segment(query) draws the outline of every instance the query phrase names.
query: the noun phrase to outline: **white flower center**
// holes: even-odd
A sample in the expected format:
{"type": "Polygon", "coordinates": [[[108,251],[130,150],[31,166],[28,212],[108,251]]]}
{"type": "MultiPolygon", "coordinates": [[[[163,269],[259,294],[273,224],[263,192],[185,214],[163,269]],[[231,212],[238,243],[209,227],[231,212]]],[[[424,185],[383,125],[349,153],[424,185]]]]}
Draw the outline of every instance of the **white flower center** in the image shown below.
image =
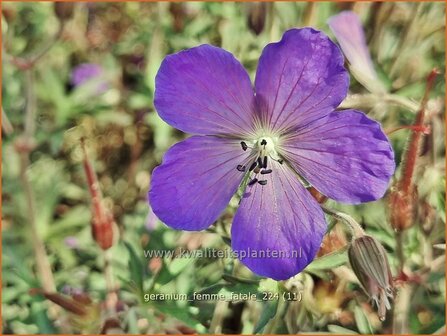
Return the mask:
{"type": "Polygon", "coordinates": [[[267,136],[262,136],[256,141],[256,145],[258,150],[258,155],[262,157],[269,156],[275,156],[276,158],[277,154],[275,148],[277,138],[275,139],[272,138],[267,136]]]}
{"type": "Polygon", "coordinates": [[[273,172],[270,168],[269,160],[272,160],[282,164],[284,159],[280,158],[275,148],[277,145],[278,137],[262,136],[256,140],[247,142],[243,141],[241,143],[242,150],[246,151],[248,149],[255,153],[255,159],[248,165],[238,165],[237,170],[245,173],[248,167],[248,171],[251,176],[251,180],[247,183],[250,186],[256,183],[263,185],[267,185],[267,179],[261,179],[261,177],[273,172]]]}

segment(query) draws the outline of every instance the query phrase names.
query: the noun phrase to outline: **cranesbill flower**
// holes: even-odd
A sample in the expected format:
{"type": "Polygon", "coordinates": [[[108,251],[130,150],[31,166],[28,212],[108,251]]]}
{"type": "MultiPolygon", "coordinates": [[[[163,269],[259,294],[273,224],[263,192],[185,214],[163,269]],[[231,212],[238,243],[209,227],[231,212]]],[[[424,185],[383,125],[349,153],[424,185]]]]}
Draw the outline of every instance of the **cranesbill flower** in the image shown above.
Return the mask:
{"type": "Polygon", "coordinates": [[[74,87],[78,87],[86,84],[93,81],[97,81],[96,89],[96,93],[99,94],[103,93],[107,90],[109,86],[108,82],[104,79],[104,70],[99,64],[89,63],[82,63],[74,68],[71,74],[71,80],[70,78],[71,83],[74,87]]]}
{"type": "Polygon", "coordinates": [[[358,111],[348,110],[340,112],[334,111],[347,94],[349,79],[340,50],[324,33],[310,28],[288,30],[279,42],[267,45],[260,58],[253,89],[247,72],[231,53],[211,45],[202,45],[165,57],[156,78],[155,106],[161,118],[177,129],[195,135],[170,147],[163,159],[162,164],[153,171],[149,200],[155,214],[171,228],[194,231],[205,229],[217,219],[237,190],[248,182],[232,224],[232,246],[243,263],[255,273],[279,280],[289,278],[304,269],[313,259],[319,248],[326,229],[325,217],[319,205],[306,189],[303,183],[311,185],[323,194],[335,200],[353,204],[375,200],[383,196],[395,167],[393,151],[379,124],[358,111]]]}
{"type": "Polygon", "coordinates": [[[386,90],[383,85],[379,80],[372,61],[366,42],[365,34],[359,17],[353,11],[343,11],[341,13],[331,17],[328,22],[329,26],[339,43],[341,48],[349,62],[351,67],[351,71],[358,81],[366,87],[372,92],[382,93],[386,90]]]}

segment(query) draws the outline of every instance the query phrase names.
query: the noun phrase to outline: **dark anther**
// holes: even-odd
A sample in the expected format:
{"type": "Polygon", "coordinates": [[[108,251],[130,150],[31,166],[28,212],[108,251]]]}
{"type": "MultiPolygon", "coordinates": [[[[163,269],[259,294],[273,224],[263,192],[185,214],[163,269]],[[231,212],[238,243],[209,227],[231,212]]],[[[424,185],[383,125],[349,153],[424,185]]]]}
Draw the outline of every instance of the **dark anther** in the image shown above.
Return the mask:
{"type": "Polygon", "coordinates": [[[261,145],[265,145],[263,146],[267,145],[267,142],[264,138],[261,142],[261,145]]]}
{"type": "Polygon", "coordinates": [[[243,150],[246,151],[248,147],[246,143],[243,141],[240,143],[243,150]]]}
{"type": "Polygon", "coordinates": [[[262,175],[269,174],[273,171],[270,169],[265,169],[267,170],[263,170],[260,172],[262,175]]]}
{"type": "Polygon", "coordinates": [[[283,164],[284,160],[283,162],[283,159],[278,159],[278,161],[277,159],[278,163],[283,164]]]}
{"type": "Polygon", "coordinates": [[[264,156],[263,163],[262,167],[265,168],[267,168],[267,156],[264,156]]]}
{"type": "Polygon", "coordinates": [[[249,169],[249,171],[253,171],[256,167],[257,166],[257,162],[256,161],[252,163],[249,169]]]}
{"type": "Polygon", "coordinates": [[[250,186],[254,185],[257,181],[258,183],[258,179],[256,178],[252,179],[248,184],[250,186]]]}
{"type": "Polygon", "coordinates": [[[267,184],[267,180],[260,180],[257,182],[261,185],[266,185],[267,184]]]}
{"type": "Polygon", "coordinates": [[[245,172],[246,168],[244,165],[238,165],[237,168],[237,170],[241,172],[245,172]]]}
{"type": "Polygon", "coordinates": [[[257,159],[257,163],[260,168],[263,168],[263,163],[261,157],[258,157],[257,159]]]}

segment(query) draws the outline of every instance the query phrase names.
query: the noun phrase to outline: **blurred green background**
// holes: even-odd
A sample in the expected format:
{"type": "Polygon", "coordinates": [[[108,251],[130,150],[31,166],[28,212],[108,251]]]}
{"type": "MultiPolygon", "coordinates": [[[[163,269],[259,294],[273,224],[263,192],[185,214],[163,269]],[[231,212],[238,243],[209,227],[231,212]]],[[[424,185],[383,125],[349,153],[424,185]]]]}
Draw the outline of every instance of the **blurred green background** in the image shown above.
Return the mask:
{"type": "MultiPolygon", "coordinates": [[[[3,333],[117,332],[132,333],[248,333],[259,332],[282,333],[313,332],[338,333],[432,333],[445,331],[445,178],[444,139],[445,3],[230,3],[88,3],[62,4],[2,2],[2,247],[2,311],[3,333]],[[415,277],[396,281],[397,292],[402,292],[385,322],[379,320],[373,306],[361,289],[348,265],[344,246],[349,235],[341,225],[335,225],[319,254],[336,253],[311,265],[292,282],[285,282],[280,285],[303,294],[303,301],[287,303],[164,300],[145,302],[144,293],[243,293],[277,289],[277,283],[255,276],[235,260],[206,258],[145,258],[142,250],[224,248],[228,242],[227,230],[236,206],[230,205],[222,219],[207,233],[184,233],[167,228],[150,212],[146,198],[151,172],[169,146],[185,137],[158,118],[153,106],[154,78],[164,55],[205,43],[219,46],[233,53],[243,64],[253,78],[259,56],[265,44],[279,39],[284,31],[293,27],[310,26],[324,31],[333,38],[327,23],[328,18],[343,10],[354,10],[362,20],[375,67],[388,92],[388,97],[369,92],[353,77],[351,81],[350,94],[343,106],[361,109],[383,124],[385,130],[411,124],[423,96],[428,73],[435,67],[441,70],[427,104],[427,121],[432,131],[424,139],[415,177],[418,193],[418,204],[412,227],[406,230],[402,244],[406,274],[415,277]],[[91,236],[91,203],[82,162],[81,138],[85,138],[87,150],[97,173],[107,208],[112,212],[119,230],[119,240],[105,255],[91,236]],[[38,287],[59,292],[57,297],[36,293],[38,287]],[[78,315],[69,302],[89,311],[78,315]],[[49,275],[39,267],[39,263],[48,263],[49,275]],[[113,289],[106,283],[111,270],[113,289]]],[[[389,223],[387,199],[355,207],[330,204],[356,218],[370,234],[379,239],[387,250],[394,275],[398,274],[397,245],[395,233],[389,223]]],[[[395,150],[399,177],[401,160],[410,131],[401,130],[389,135],[395,150]]]]}

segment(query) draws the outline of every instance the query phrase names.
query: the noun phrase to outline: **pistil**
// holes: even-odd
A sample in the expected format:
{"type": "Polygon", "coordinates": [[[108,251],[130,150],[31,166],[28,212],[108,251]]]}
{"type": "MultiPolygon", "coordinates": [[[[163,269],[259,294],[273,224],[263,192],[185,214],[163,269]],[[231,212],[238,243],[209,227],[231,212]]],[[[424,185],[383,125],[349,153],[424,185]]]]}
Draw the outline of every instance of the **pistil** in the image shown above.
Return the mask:
{"type": "MultiPolygon", "coordinates": [[[[267,180],[258,180],[258,174],[265,175],[272,173],[272,169],[268,169],[268,157],[273,160],[281,164],[283,163],[283,159],[279,158],[275,149],[275,142],[272,138],[268,137],[262,137],[258,140],[253,142],[249,142],[253,147],[249,146],[246,141],[241,141],[240,144],[243,151],[250,149],[256,153],[256,158],[251,164],[248,169],[249,173],[253,172],[254,176],[247,185],[251,186],[257,183],[263,186],[267,184],[267,180]]],[[[238,165],[237,170],[241,172],[246,172],[246,165],[238,165]]]]}

